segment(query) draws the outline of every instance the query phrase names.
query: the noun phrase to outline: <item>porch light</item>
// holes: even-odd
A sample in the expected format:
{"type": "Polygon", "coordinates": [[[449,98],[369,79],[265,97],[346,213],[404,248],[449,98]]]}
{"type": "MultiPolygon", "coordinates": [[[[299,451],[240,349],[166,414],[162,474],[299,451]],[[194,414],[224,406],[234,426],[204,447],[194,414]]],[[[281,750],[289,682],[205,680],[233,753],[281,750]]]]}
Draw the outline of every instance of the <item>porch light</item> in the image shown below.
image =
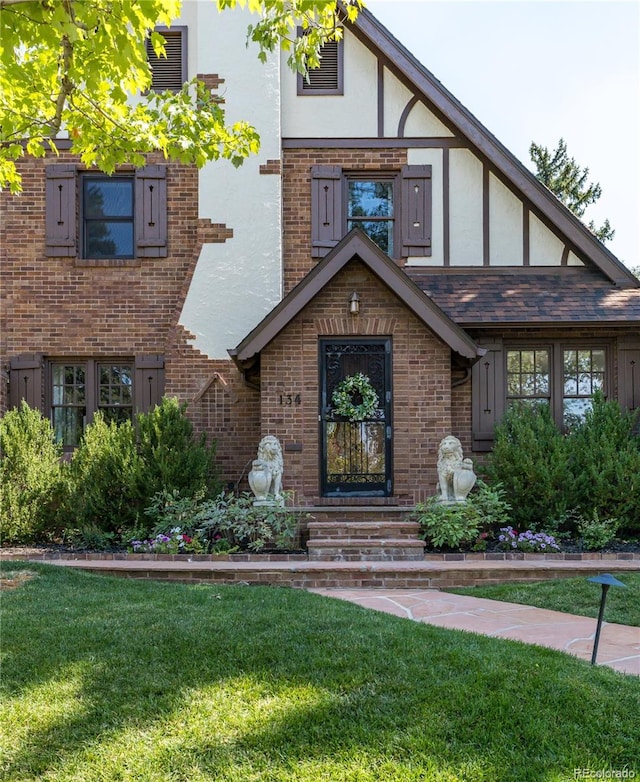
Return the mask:
{"type": "Polygon", "coordinates": [[[595,665],[597,654],[600,635],[604,612],[606,598],[608,590],[610,586],[621,587],[626,587],[626,584],[620,581],[610,574],[606,573],[589,578],[588,577],[587,581],[600,584],[602,589],[601,596],[601,600],[591,661],[591,665],[595,665]]]}
{"type": "Polygon", "coordinates": [[[358,294],[354,291],[351,296],[349,300],[349,313],[354,316],[359,314],[360,310],[360,298],[358,294]]]}

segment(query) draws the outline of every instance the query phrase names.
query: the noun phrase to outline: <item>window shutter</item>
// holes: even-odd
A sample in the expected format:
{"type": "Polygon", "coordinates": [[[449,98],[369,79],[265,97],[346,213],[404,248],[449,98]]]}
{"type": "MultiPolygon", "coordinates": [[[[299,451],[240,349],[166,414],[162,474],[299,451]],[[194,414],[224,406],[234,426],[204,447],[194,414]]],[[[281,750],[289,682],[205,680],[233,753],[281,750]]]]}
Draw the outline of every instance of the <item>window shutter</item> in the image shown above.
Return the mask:
{"type": "Polygon", "coordinates": [[[136,257],[167,257],[167,201],[166,166],[148,166],[136,172],[135,212],[136,242],[136,257]]]}
{"type": "Polygon", "coordinates": [[[43,365],[43,357],[38,354],[24,354],[10,359],[9,395],[10,406],[18,409],[23,399],[31,408],[43,411],[43,389],[42,385],[43,375],[42,371],[43,365]]]}
{"type": "Polygon", "coordinates": [[[497,340],[493,342],[481,344],[488,352],[472,367],[472,429],[473,433],[472,446],[473,451],[490,451],[493,444],[495,427],[500,421],[504,412],[505,388],[503,353],[502,340],[497,340]]]}
{"type": "Polygon", "coordinates": [[[432,201],[431,178],[431,165],[414,165],[402,167],[402,201],[401,205],[402,235],[402,256],[431,256],[432,201]]]}
{"type": "Polygon", "coordinates": [[[147,413],[160,403],[164,394],[164,379],[165,374],[164,365],[164,355],[140,355],[135,358],[135,376],[134,380],[135,412],[140,413],[147,413]]]}
{"type": "Polygon", "coordinates": [[[640,342],[621,342],[618,347],[618,401],[622,407],[631,410],[640,409],[640,342]]]}
{"type": "Polygon", "coordinates": [[[330,250],[339,242],[343,235],[342,184],[342,169],[337,166],[313,166],[312,171],[312,192],[311,196],[312,220],[312,257],[319,258],[326,256],[330,250]]]}
{"type": "Polygon", "coordinates": [[[179,91],[187,79],[186,66],[187,59],[186,55],[187,27],[177,29],[167,30],[163,28],[157,30],[165,40],[166,57],[157,57],[150,40],[147,40],[147,58],[152,71],[152,82],[151,89],[156,92],[173,91],[179,91]]]}
{"type": "Polygon", "coordinates": [[[66,165],[51,165],[46,167],[46,237],[45,241],[47,257],[75,257],[77,253],[76,244],[76,170],[74,166],[66,165]]]}

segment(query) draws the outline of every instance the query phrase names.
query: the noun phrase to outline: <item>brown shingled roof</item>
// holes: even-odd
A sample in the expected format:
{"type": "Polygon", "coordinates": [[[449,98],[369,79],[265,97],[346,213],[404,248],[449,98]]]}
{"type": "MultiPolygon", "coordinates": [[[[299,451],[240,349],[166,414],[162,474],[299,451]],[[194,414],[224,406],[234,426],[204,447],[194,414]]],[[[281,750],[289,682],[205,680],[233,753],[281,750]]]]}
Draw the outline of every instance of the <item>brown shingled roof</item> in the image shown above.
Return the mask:
{"type": "Polygon", "coordinates": [[[585,268],[567,269],[547,272],[539,269],[520,270],[516,273],[494,271],[484,268],[472,271],[444,273],[433,273],[429,270],[407,267],[407,274],[450,318],[462,326],[497,324],[538,324],[605,323],[628,324],[637,323],[640,332],[640,288],[617,288],[601,275],[585,268]]]}

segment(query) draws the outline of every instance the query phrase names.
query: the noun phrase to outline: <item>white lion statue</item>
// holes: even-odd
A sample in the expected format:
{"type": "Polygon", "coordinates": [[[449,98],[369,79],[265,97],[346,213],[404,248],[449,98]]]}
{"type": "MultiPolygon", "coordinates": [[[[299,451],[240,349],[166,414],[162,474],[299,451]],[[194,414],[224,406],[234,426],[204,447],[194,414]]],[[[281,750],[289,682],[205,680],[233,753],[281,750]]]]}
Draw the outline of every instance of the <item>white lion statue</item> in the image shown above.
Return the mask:
{"type": "Polygon", "coordinates": [[[441,502],[464,502],[476,481],[476,476],[473,470],[472,459],[463,459],[463,450],[459,439],[454,436],[450,435],[442,440],[439,445],[437,465],[441,502]]]}
{"type": "Polygon", "coordinates": [[[282,448],[278,439],[272,435],[267,435],[260,441],[257,452],[257,459],[253,461],[252,469],[248,477],[250,486],[256,497],[256,502],[265,503],[274,501],[283,501],[282,492],[283,460],[282,448]]]}

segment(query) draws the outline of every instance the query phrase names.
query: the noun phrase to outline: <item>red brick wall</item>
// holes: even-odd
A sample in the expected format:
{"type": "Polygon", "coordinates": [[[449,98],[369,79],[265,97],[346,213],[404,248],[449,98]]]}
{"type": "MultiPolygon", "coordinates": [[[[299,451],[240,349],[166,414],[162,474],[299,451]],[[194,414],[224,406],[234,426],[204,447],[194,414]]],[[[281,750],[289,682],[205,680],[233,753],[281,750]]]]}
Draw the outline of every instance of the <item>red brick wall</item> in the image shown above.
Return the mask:
{"type": "Polygon", "coordinates": [[[354,261],[338,274],[327,286],[262,353],[261,373],[262,387],[262,434],[276,434],[285,448],[285,488],[295,490],[297,502],[313,504],[319,501],[318,340],[323,335],[392,337],[394,499],[401,504],[411,504],[434,493],[437,479],[436,462],[439,442],[451,429],[450,380],[450,349],[437,338],[360,262],[354,261]],[[347,314],[348,298],[355,288],[361,297],[361,314],[355,319],[347,314]],[[301,394],[301,406],[280,405],[280,394],[301,394]],[[302,451],[287,451],[291,444],[301,444],[302,451]]]}
{"type": "Polygon", "coordinates": [[[406,163],[406,149],[297,149],[285,151],[283,155],[283,212],[284,234],[283,241],[284,287],[285,293],[291,290],[314,265],[316,261],[311,256],[311,168],[315,165],[338,165],[350,171],[362,170],[379,171],[389,170],[396,172],[406,163]]]}

